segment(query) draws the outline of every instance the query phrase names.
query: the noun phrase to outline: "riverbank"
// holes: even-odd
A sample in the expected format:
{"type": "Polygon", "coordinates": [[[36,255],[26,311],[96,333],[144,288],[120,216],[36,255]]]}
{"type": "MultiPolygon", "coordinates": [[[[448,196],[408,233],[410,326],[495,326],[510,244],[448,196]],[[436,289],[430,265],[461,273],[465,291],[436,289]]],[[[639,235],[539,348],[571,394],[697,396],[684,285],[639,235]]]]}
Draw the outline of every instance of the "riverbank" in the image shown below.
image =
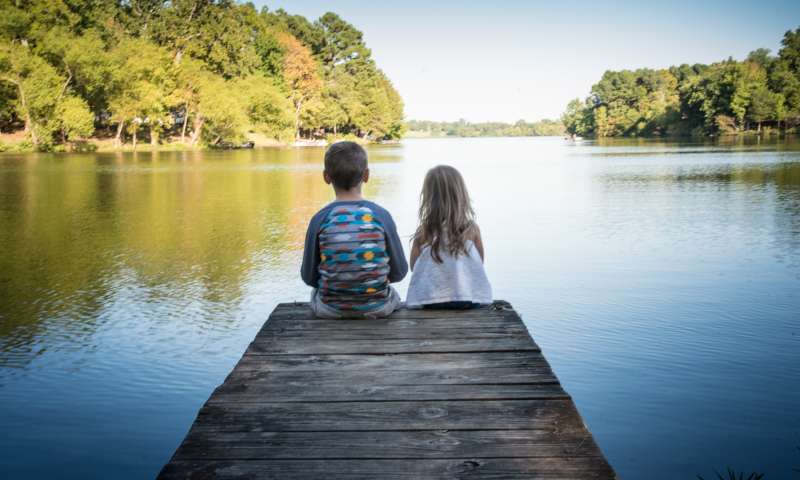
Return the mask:
{"type": "MultiPolygon", "coordinates": [[[[54,152],[68,152],[79,153],[96,152],[173,151],[219,149],[228,149],[262,147],[324,147],[332,143],[343,140],[354,141],[361,144],[378,143],[384,142],[372,142],[356,136],[329,136],[323,139],[302,139],[289,141],[272,138],[256,133],[247,133],[243,142],[228,144],[224,147],[202,144],[192,144],[187,141],[182,141],[180,137],[173,137],[165,138],[157,144],[146,142],[139,142],[135,146],[131,143],[125,143],[120,146],[116,144],[113,138],[103,137],[94,137],[79,141],[63,144],[54,145],[47,151],[54,152]]],[[[37,151],[24,133],[20,131],[12,133],[0,134],[0,153],[32,153],[37,151]]]]}

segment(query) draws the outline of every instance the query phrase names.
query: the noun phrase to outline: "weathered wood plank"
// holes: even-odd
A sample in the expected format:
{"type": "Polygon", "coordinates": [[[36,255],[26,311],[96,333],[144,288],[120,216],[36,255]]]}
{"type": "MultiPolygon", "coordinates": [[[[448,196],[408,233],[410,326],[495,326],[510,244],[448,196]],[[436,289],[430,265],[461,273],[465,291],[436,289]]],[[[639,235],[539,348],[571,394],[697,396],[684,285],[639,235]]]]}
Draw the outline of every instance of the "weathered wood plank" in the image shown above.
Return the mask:
{"type": "Polygon", "coordinates": [[[275,371],[279,370],[288,371],[320,370],[324,369],[339,370],[343,369],[374,370],[442,370],[457,368],[493,368],[498,367],[511,368],[531,366],[536,367],[547,363],[539,351],[520,351],[515,352],[455,353],[419,354],[353,355],[280,355],[266,356],[245,354],[236,367],[244,370],[251,369],[275,371]]]}
{"type": "Polygon", "coordinates": [[[317,479],[336,480],[445,480],[456,479],[467,480],[474,479],[513,480],[536,478],[550,480],[600,480],[614,478],[613,472],[601,457],[520,458],[476,458],[429,459],[357,460],[325,459],[321,460],[293,460],[225,461],[203,460],[175,461],[167,465],[159,478],[166,480],[246,479],[259,480],[275,479],[286,480],[317,479]]]}
{"type": "Polygon", "coordinates": [[[422,326],[410,328],[406,326],[399,327],[389,326],[380,329],[364,327],[354,327],[328,324],[317,328],[310,328],[306,325],[299,329],[296,325],[288,325],[264,330],[257,336],[257,341],[262,341],[266,339],[312,339],[322,337],[326,340],[337,341],[364,340],[393,340],[414,339],[419,340],[442,339],[486,339],[516,337],[529,337],[528,331],[522,326],[513,325],[472,327],[466,328],[447,326],[440,326],[436,327],[422,326]]]}
{"type": "Polygon", "coordinates": [[[313,355],[318,354],[375,354],[398,353],[440,353],[511,351],[529,350],[538,351],[537,347],[529,336],[518,335],[495,338],[442,338],[420,339],[386,339],[378,338],[366,340],[362,339],[342,340],[330,339],[324,336],[312,337],[280,337],[268,336],[258,339],[251,344],[246,353],[251,355],[266,354],[270,355],[289,354],[313,355]]]}
{"type": "Polygon", "coordinates": [[[583,425],[572,403],[568,399],[550,400],[458,401],[431,402],[419,401],[395,402],[316,403],[207,404],[201,409],[193,429],[200,430],[235,432],[240,431],[339,431],[384,430],[419,430],[423,429],[448,430],[468,427],[474,429],[534,429],[559,431],[583,429],[583,425]]]}
{"type": "Polygon", "coordinates": [[[333,458],[365,459],[374,458],[409,458],[472,457],[477,456],[492,457],[535,458],[596,455],[597,448],[587,431],[558,433],[545,430],[417,430],[419,431],[303,432],[224,432],[190,431],[175,455],[176,459],[198,459],[233,460],[333,458]]]}
{"type": "Polygon", "coordinates": [[[450,384],[398,385],[377,385],[366,383],[351,385],[342,384],[327,386],[289,385],[257,385],[253,386],[245,384],[231,385],[225,384],[217,388],[209,402],[213,403],[240,402],[248,403],[269,402],[340,402],[373,401],[436,400],[480,400],[569,398],[559,384],[540,383],[532,384],[499,384],[477,385],[450,384]]]}
{"type": "Polygon", "coordinates": [[[234,369],[226,380],[224,384],[259,386],[281,384],[319,388],[327,388],[343,384],[355,385],[366,384],[381,386],[389,385],[462,384],[505,384],[528,383],[557,383],[558,379],[545,363],[527,368],[495,368],[424,370],[388,370],[380,371],[358,370],[315,370],[295,372],[243,369],[234,369]]]}
{"type": "MultiPolygon", "coordinates": [[[[395,312],[390,317],[394,320],[407,319],[440,319],[445,318],[450,319],[487,318],[497,317],[512,321],[520,317],[513,310],[491,307],[463,310],[438,310],[402,309],[395,312]]],[[[321,322],[326,322],[330,320],[315,318],[307,303],[300,303],[296,304],[283,304],[275,309],[270,316],[270,321],[278,321],[284,319],[298,319],[315,320],[321,322]]],[[[351,321],[373,322],[371,319],[352,319],[351,321]]],[[[338,321],[348,321],[346,318],[338,321]]]]}

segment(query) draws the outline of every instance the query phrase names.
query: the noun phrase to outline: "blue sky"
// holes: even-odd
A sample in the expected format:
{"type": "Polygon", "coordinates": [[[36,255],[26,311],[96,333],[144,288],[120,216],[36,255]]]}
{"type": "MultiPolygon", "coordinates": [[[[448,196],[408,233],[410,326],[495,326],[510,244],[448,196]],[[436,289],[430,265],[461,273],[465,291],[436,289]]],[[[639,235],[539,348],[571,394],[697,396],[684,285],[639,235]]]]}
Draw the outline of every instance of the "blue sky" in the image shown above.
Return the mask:
{"type": "Polygon", "coordinates": [[[585,96],[606,69],[661,67],[683,63],[708,63],[730,57],[742,59],[750,51],[763,46],[777,52],[784,31],[800,27],[800,1],[670,1],[658,2],[524,1],[414,0],[403,2],[294,0],[255,2],[259,6],[267,5],[272,10],[279,8],[314,19],[332,10],[364,32],[365,39],[380,67],[387,73],[403,97],[408,119],[452,120],[463,118],[472,121],[556,118],[570,99],[585,96]]]}

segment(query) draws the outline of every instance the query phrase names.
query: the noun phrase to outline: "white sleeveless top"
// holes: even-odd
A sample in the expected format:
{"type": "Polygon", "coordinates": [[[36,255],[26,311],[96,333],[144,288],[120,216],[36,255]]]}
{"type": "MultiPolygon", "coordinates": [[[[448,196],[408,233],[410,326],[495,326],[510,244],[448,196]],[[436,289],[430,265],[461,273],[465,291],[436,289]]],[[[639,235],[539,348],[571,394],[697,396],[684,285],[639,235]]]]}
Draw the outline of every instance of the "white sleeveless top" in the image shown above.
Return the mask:
{"type": "Polygon", "coordinates": [[[482,304],[492,304],[492,291],[479,252],[472,241],[467,241],[467,255],[462,254],[455,258],[447,252],[441,251],[442,263],[438,263],[432,258],[429,245],[423,248],[414,266],[408,290],[406,304],[408,308],[420,307],[428,304],[458,301],[466,301],[482,304]]]}

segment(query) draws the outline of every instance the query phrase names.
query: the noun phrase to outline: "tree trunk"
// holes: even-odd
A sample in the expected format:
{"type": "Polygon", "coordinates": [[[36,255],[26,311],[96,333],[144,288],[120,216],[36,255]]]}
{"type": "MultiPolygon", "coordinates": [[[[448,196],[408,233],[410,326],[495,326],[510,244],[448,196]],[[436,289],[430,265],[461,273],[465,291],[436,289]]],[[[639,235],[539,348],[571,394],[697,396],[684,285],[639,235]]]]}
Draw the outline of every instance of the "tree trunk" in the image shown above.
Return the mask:
{"type": "Polygon", "coordinates": [[[150,130],[150,134],[151,146],[156,147],[159,143],[159,132],[155,128],[151,128],[150,130]]]}
{"type": "Polygon", "coordinates": [[[121,147],[122,145],[122,134],[124,127],[124,121],[120,121],[118,125],[114,143],[117,148],[121,147]]]}
{"type": "Polygon", "coordinates": [[[189,113],[188,108],[188,102],[184,107],[184,116],[181,134],[181,143],[185,143],[186,127],[187,129],[189,113]]]}
{"type": "Polygon", "coordinates": [[[759,122],[761,121],[757,122],[757,131],[760,135],[761,131],[761,122],[759,122]]]}
{"type": "Polygon", "coordinates": [[[22,109],[25,113],[24,118],[24,133],[30,135],[31,141],[34,147],[38,147],[39,141],[38,137],[36,134],[32,119],[28,108],[24,91],[20,83],[16,83],[18,91],[20,103],[22,107],[22,109]]]}
{"type": "Polygon", "coordinates": [[[302,106],[302,102],[298,102],[296,105],[295,112],[295,130],[296,136],[295,134],[296,141],[299,141],[301,137],[300,136],[300,113],[302,106]]]}
{"type": "Polygon", "coordinates": [[[192,145],[196,145],[200,138],[204,121],[202,116],[196,114],[194,124],[194,128],[191,137],[190,142],[192,145]]]}
{"type": "Polygon", "coordinates": [[[137,134],[138,128],[136,129],[134,129],[132,133],[132,140],[133,148],[135,151],[137,144],[137,134]]]}

